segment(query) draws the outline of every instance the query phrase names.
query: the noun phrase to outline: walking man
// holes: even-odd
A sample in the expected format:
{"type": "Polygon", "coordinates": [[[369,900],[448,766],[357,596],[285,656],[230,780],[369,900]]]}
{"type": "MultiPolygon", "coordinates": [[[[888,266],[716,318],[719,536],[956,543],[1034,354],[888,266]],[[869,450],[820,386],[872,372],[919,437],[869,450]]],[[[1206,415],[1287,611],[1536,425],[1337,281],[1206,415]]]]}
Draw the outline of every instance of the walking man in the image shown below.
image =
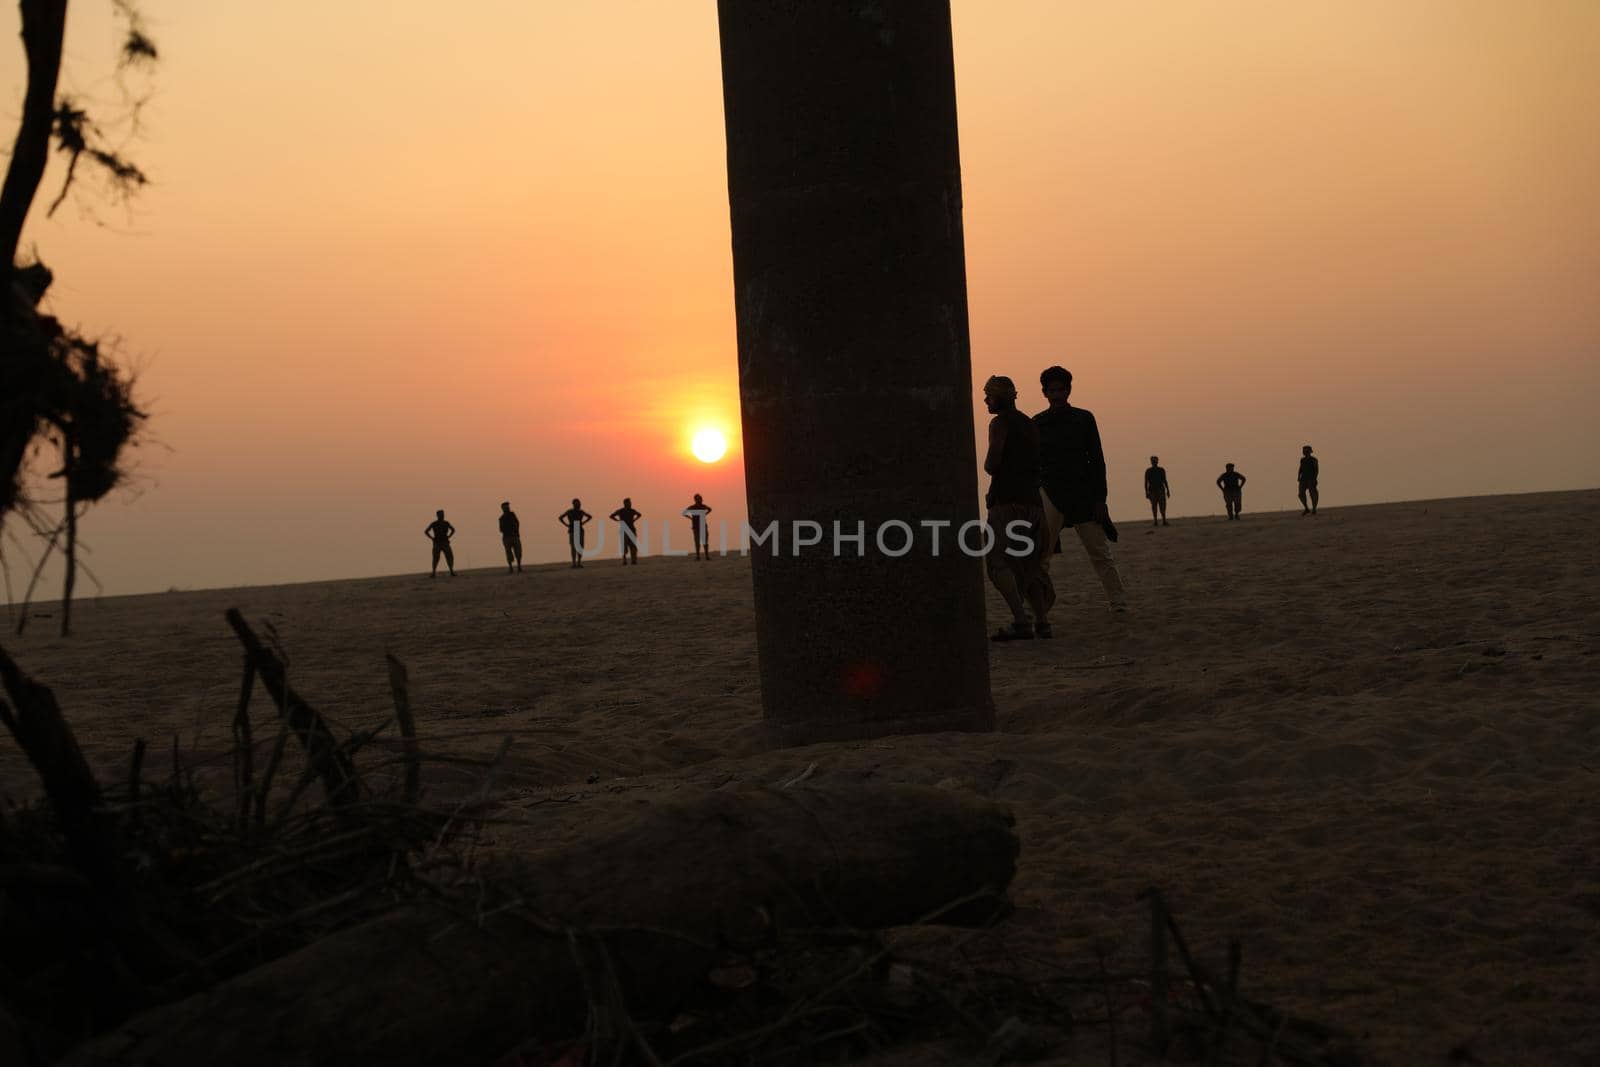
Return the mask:
{"type": "Polygon", "coordinates": [[[1053,636],[1047,615],[1054,597],[1041,572],[1041,562],[1052,543],[1045,541],[1044,514],[1039,487],[1039,435],[1035,423],[1016,409],[1017,388],[1009,377],[993,376],[984,384],[984,407],[994,416],[988,427],[988,446],[982,469],[992,477],[985,499],[989,532],[985,560],[987,574],[1013,614],[1013,622],[992,635],[995,642],[1053,636]],[[1027,607],[1032,606],[1035,618],[1030,622],[1027,607]]]}
{"type": "Polygon", "coordinates": [[[1316,515],[1319,498],[1318,487],[1319,462],[1312,454],[1312,446],[1304,445],[1302,451],[1302,456],[1299,462],[1298,477],[1298,496],[1303,508],[1302,517],[1309,515],[1316,515]]]}
{"type": "MultiPolygon", "coordinates": [[[[1051,366],[1040,374],[1041,388],[1049,406],[1033,418],[1040,437],[1041,495],[1047,525],[1046,544],[1054,547],[1063,528],[1073,528],[1101,582],[1111,607],[1118,614],[1129,611],[1125,589],[1110,547],[1116,535],[1107,510],[1107,469],[1097,422],[1090,411],[1070,405],[1072,374],[1061,366],[1051,366]]],[[[1043,556],[1044,577],[1049,581],[1050,555],[1043,556]]]]}
{"type": "Polygon", "coordinates": [[[498,524],[509,573],[522,571],[522,545],[520,537],[520,520],[511,509],[509,502],[502,502],[498,524]]]}
{"type": "Polygon", "coordinates": [[[432,566],[429,578],[435,578],[441,556],[445,559],[451,577],[455,577],[453,553],[450,542],[457,530],[445,518],[445,512],[441,509],[436,512],[436,520],[425,527],[425,534],[432,543],[432,566]]]}
{"type": "Polygon", "coordinates": [[[1242,508],[1242,489],[1247,480],[1245,476],[1235,470],[1235,464],[1230,462],[1225,465],[1225,470],[1216,480],[1217,486],[1221,489],[1229,520],[1238,520],[1242,508]]]}
{"type": "Polygon", "coordinates": [[[1167,526],[1166,511],[1167,500],[1171,493],[1165,470],[1159,464],[1157,456],[1150,456],[1150,466],[1144,474],[1145,495],[1151,506],[1153,525],[1167,526]]]}
{"type": "Polygon", "coordinates": [[[627,565],[630,559],[634,565],[638,565],[638,554],[636,524],[642,513],[634,509],[631,504],[631,498],[624,498],[622,506],[611,513],[608,518],[620,524],[619,532],[621,543],[623,565],[627,565]]]}
{"type": "Polygon", "coordinates": [[[567,529],[572,569],[581,568],[584,542],[584,526],[594,517],[582,509],[581,501],[575,497],[572,501],[572,507],[558,516],[558,521],[567,529]]]}

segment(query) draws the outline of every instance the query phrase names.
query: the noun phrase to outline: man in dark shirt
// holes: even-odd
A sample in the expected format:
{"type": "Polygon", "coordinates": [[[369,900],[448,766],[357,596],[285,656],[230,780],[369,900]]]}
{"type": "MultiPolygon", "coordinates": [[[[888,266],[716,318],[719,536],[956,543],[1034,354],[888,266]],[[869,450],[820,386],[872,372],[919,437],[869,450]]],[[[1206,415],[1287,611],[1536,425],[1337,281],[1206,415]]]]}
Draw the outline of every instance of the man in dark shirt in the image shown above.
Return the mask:
{"type": "Polygon", "coordinates": [[[579,498],[573,498],[572,507],[558,516],[558,521],[567,529],[572,568],[581,568],[584,542],[584,526],[594,517],[582,509],[579,498]]]}
{"type": "Polygon", "coordinates": [[[498,524],[509,573],[522,571],[522,545],[520,537],[520,520],[511,509],[509,502],[502,502],[498,524]]]}
{"type": "Polygon", "coordinates": [[[1159,465],[1157,456],[1150,456],[1150,466],[1145,472],[1144,479],[1145,495],[1151,506],[1153,525],[1167,526],[1166,509],[1167,500],[1171,493],[1165,470],[1159,465]]]}
{"type": "Polygon", "coordinates": [[[1316,514],[1319,500],[1318,485],[1319,462],[1312,454],[1312,446],[1304,445],[1302,451],[1297,477],[1298,485],[1298,496],[1303,508],[1302,517],[1316,514]]]}
{"type": "Polygon", "coordinates": [[[453,551],[449,543],[456,531],[452,524],[445,519],[445,512],[441,509],[436,512],[436,520],[425,527],[425,534],[432,543],[432,566],[430,577],[436,577],[437,567],[441,557],[445,559],[449,568],[450,576],[455,576],[453,565],[453,551]]]}
{"type": "Polygon", "coordinates": [[[694,494],[693,503],[683,510],[682,514],[690,519],[692,536],[695,542],[695,556],[697,560],[710,559],[708,525],[706,518],[713,508],[704,503],[701,494],[694,494]]]}
{"type": "Polygon", "coordinates": [[[1224,472],[1217,478],[1216,483],[1222,492],[1228,519],[1237,520],[1242,510],[1242,489],[1247,480],[1245,476],[1236,472],[1234,463],[1226,463],[1224,472]]]}
{"type": "Polygon", "coordinates": [[[985,499],[989,532],[985,561],[987,574],[1013,614],[1013,623],[992,635],[996,642],[1052,636],[1047,614],[1054,597],[1041,571],[1041,562],[1050,546],[1044,536],[1044,513],[1039,491],[1039,435],[1032,421],[1016,409],[1017,390],[1009,377],[993,376],[984,385],[985,408],[994,416],[988,427],[988,446],[982,469],[992,477],[985,499]],[[1027,607],[1032,606],[1035,621],[1030,622],[1027,607]]]}
{"type": "Polygon", "coordinates": [[[631,498],[624,498],[622,506],[611,513],[608,518],[621,524],[619,529],[622,552],[622,562],[626,566],[631,558],[634,565],[638,565],[638,553],[636,524],[642,513],[634,509],[631,504],[631,498]]]}
{"type": "MultiPolygon", "coordinates": [[[[1109,534],[1114,532],[1106,505],[1108,492],[1105,459],[1096,421],[1091,412],[1071,405],[1072,375],[1061,366],[1053,366],[1040,373],[1041,389],[1050,406],[1033,418],[1039,432],[1042,499],[1047,522],[1047,544],[1054,546],[1063,528],[1072,528],[1083,546],[1115,612],[1124,614],[1128,609],[1125,589],[1110,548],[1109,534]]],[[[1046,556],[1043,563],[1048,578],[1050,558],[1046,556]]]]}

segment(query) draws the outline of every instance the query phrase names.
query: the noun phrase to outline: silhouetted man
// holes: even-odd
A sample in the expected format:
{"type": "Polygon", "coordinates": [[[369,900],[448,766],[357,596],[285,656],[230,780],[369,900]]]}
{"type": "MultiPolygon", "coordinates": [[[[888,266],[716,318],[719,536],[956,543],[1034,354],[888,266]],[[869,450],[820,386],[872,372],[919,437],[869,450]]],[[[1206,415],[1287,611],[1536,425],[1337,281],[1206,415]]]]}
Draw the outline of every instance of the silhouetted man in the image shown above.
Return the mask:
{"type": "Polygon", "coordinates": [[[636,524],[642,514],[631,506],[631,498],[624,498],[622,506],[611,513],[608,518],[620,524],[619,532],[622,545],[622,562],[626,566],[631,558],[634,565],[638,565],[638,554],[636,524]]]}
{"type": "Polygon", "coordinates": [[[1039,433],[1033,421],[1016,409],[1017,390],[1009,377],[993,376],[984,384],[984,407],[993,415],[988,428],[988,445],[982,468],[992,477],[985,499],[989,537],[985,560],[987,574],[1013,615],[1012,624],[997,631],[991,640],[1006,641],[1052,636],[1047,614],[1054,597],[1041,572],[1041,562],[1051,545],[1045,540],[1045,515],[1039,488],[1039,433]],[[1032,607],[1035,620],[1030,621],[1027,608],[1032,607]]]}
{"type": "MultiPolygon", "coordinates": [[[[1106,464],[1097,423],[1091,412],[1071,405],[1072,374],[1061,366],[1053,366],[1040,373],[1041,389],[1050,406],[1033,418],[1040,435],[1041,493],[1046,520],[1047,545],[1055,546],[1063,528],[1074,529],[1101,582],[1113,610],[1121,614],[1128,610],[1126,594],[1110,545],[1116,534],[1105,505],[1108,494],[1106,464]]],[[[1051,560],[1047,554],[1042,561],[1047,582],[1051,560]]]]}
{"type": "Polygon", "coordinates": [[[690,519],[692,536],[695,542],[695,556],[697,560],[710,559],[708,524],[705,517],[712,511],[710,506],[704,504],[701,494],[695,494],[691,505],[685,508],[682,514],[690,519]],[[702,547],[705,553],[702,558],[702,547]]]}
{"type": "Polygon", "coordinates": [[[1298,496],[1303,508],[1302,517],[1316,514],[1319,499],[1318,486],[1319,462],[1312,454],[1312,446],[1304,445],[1302,451],[1297,477],[1298,485],[1298,496]]]}
{"type": "Polygon", "coordinates": [[[558,520],[567,530],[572,568],[581,568],[584,542],[584,526],[594,517],[582,509],[579,498],[573,498],[572,507],[558,516],[558,520]]]}
{"type": "Polygon", "coordinates": [[[445,512],[441,509],[436,512],[436,520],[425,527],[425,534],[432,543],[432,566],[430,578],[436,577],[437,567],[441,556],[446,560],[450,576],[455,576],[453,565],[453,551],[449,542],[457,530],[445,518],[445,512]]]}
{"type": "Polygon", "coordinates": [[[1144,474],[1145,495],[1151,506],[1153,525],[1167,526],[1166,511],[1167,500],[1171,493],[1165,469],[1158,465],[1158,456],[1150,456],[1150,466],[1144,474]]]}
{"type": "Polygon", "coordinates": [[[520,537],[520,521],[511,508],[509,502],[502,502],[498,524],[509,573],[522,571],[522,545],[520,537]]]}
{"type": "Polygon", "coordinates": [[[1237,472],[1233,463],[1226,463],[1224,472],[1217,478],[1216,483],[1222,493],[1229,520],[1238,520],[1242,508],[1242,489],[1247,480],[1245,476],[1237,472]]]}

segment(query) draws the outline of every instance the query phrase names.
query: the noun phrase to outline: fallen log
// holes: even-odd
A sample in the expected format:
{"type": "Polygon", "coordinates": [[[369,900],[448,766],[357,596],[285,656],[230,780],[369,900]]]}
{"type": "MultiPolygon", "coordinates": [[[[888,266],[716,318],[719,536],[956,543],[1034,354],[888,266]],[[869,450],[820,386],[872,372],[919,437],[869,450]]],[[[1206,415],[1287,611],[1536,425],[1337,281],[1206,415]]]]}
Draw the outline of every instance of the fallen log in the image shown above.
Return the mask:
{"type": "Polygon", "coordinates": [[[614,990],[635,1020],[667,1019],[705,992],[708,972],[731,944],[760,940],[775,925],[883,927],[920,921],[979,922],[993,916],[1015,869],[1018,846],[1010,813],[993,804],[926,787],[849,787],[679,793],[640,817],[557,854],[493,863],[492,882],[513,897],[490,898],[476,916],[439,905],[415,905],[335,935],[190,998],[155,1009],[76,1049],[62,1062],[69,1067],[188,1067],[216,1064],[309,1067],[360,1062],[442,1065],[486,1063],[529,1037],[559,1038],[582,1033],[597,984],[614,990]]]}

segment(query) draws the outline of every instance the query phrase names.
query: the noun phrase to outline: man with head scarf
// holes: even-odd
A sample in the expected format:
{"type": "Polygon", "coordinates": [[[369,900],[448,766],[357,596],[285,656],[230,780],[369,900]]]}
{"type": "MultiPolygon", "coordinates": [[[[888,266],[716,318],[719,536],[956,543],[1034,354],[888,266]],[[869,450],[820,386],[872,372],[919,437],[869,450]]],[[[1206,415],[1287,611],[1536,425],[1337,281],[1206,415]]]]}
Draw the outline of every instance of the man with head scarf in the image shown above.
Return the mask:
{"type": "Polygon", "coordinates": [[[993,376],[984,385],[985,408],[994,416],[989,425],[984,470],[992,478],[985,500],[989,533],[985,558],[987,574],[1013,614],[1013,622],[992,636],[996,642],[1052,636],[1047,614],[1053,600],[1047,584],[1041,581],[1041,560],[1049,548],[1044,536],[1045,517],[1039,490],[1039,438],[1032,421],[1016,409],[1017,390],[1009,377],[993,376]],[[1027,608],[1031,606],[1035,617],[1030,621],[1027,608]]]}

